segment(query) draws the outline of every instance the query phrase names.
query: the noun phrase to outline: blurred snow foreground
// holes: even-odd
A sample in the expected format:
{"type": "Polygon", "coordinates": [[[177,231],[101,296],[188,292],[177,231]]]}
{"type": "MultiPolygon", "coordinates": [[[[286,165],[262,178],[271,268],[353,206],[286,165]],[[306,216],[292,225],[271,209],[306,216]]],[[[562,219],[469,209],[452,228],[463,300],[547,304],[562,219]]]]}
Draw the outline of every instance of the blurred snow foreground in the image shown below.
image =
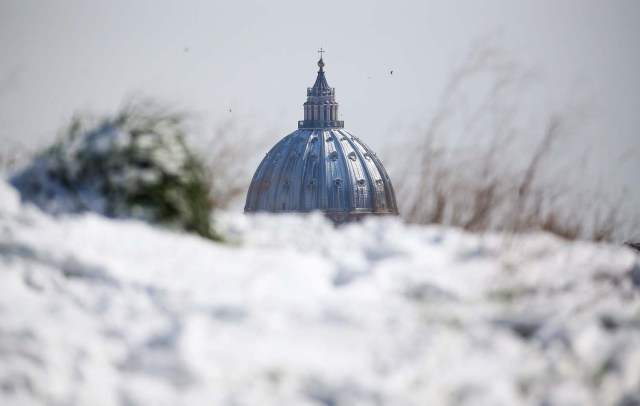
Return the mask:
{"type": "Polygon", "coordinates": [[[567,242],[545,234],[514,237],[491,235],[484,237],[441,227],[406,226],[394,219],[374,219],[336,229],[321,217],[221,215],[218,226],[230,243],[225,244],[132,220],[115,220],[92,214],[53,217],[19,201],[17,191],[0,180],[0,405],[560,405],[640,405],[640,264],[637,256],[626,248],[580,242],[567,242]]]}

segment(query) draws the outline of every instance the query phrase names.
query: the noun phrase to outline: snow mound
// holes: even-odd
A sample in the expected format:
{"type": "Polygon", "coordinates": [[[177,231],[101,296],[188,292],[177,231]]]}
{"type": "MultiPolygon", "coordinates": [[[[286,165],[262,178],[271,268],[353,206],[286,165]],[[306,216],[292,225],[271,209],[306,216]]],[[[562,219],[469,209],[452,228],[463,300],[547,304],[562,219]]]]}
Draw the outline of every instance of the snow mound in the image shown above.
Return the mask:
{"type": "Polygon", "coordinates": [[[18,405],[386,405],[631,405],[640,403],[640,269],[637,256],[626,248],[586,243],[569,243],[545,234],[516,237],[489,235],[482,237],[453,229],[404,225],[396,219],[374,219],[336,229],[319,214],[306,217],[228,214],[219,219],[219,227],[232,243],[220,244],[192,235],[168,231],[134,220],[112,220],[92,214],[51,217],[30,206],[21,206],[13,188],[0,181],[0,404],[18,405]]]}

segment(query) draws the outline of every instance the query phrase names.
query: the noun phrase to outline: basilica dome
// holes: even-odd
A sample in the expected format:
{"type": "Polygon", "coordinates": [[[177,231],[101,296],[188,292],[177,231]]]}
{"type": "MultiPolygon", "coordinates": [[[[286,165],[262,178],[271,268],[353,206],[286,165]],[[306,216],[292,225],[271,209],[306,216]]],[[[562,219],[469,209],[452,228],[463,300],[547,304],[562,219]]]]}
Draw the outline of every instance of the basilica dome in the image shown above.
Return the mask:
{"type": "Polygon", "coordinates": [[[344,122],[338,119],[338,105],[335,99],[335,89],[328,86],[324,70],[325,63],[322,58],[318,62],[319,70],[313,87],[307,89],[307,100],[304,104],[304,120],[298,122],[298,130],[284,137],[268,152],[256,170],[250,185],[245,206],[245,213],[261,212],[307,212],[319,210],[336,223],[358,220],[364,215],[398,215],[394,191],[388,175],[376,153],[357,137],[344,130],[344,122]]]}

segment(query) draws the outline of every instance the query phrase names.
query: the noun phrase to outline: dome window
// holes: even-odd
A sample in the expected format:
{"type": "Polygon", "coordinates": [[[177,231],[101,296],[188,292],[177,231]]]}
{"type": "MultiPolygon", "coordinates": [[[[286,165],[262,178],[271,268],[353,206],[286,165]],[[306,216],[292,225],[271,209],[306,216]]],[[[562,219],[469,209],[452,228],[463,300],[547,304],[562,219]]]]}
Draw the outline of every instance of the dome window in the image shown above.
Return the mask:
{"type": "Polygon", "coordinates": [[[316,181],[314,178],[310,178],[312,179],[308,179],[307,184],[311,187],[315,186],[317,182],[316,181]]]}
{"type": "Polygon", "coordinates": [[[332,151],[334,152],[331,152],[329,156],[331,160],[335,161],[338,160],[338,153],[336,151],[332,151]]]}
{"type": "Polygon", "coordinates": [[[290,158],[293,159],[299,158],[298,157],[298,153],[296,151],[292,151],[290,154],[290,158]]]}
{"type": "Polygon", "coordinates": [[[340,186],[342,183],[342,179],[338,178],[336,178],[335,180],[334,178],[334,183],[336,186],[340,186]]]}
{"type": "Polygon", "coordinates": [[[354,152],[350,152],[348,156],[352,161],[356,161],[357,159],[356,153],[354,152]]]}
{"type": "Polygon", "coordinates": [[[365,180],[363,179],[359,179],[357,182],[358,186],[363,186],[361,187],[365,186],[365,180]]]}

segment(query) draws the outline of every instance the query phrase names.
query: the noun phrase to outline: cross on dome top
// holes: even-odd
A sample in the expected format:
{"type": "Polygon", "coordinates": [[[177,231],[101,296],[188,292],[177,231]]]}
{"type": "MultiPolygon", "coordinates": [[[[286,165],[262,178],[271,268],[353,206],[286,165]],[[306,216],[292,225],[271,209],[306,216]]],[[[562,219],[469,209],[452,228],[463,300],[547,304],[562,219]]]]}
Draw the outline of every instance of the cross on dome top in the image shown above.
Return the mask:
{"type": "Polygon", "coordinates": [[[321,56],[319,61],[318,62],[318,66],[320,67],[321,71],[322,69],[325,65],[323,61],[323,53],[327,51],[325,51],[323,50],[322,45],[319,51],[316,52],[320,53],[321,56]]]}

